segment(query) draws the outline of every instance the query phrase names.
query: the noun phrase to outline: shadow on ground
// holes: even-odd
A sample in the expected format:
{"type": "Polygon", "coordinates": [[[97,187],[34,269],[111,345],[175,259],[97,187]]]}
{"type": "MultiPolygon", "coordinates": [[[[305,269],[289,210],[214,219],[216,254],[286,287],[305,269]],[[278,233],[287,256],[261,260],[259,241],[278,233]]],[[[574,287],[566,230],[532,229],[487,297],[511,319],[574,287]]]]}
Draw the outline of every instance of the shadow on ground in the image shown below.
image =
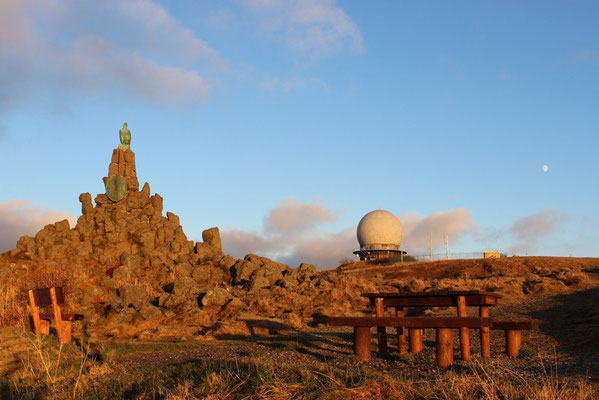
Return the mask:
{"type": "Polygon", "coordinates": [[[587,370],[589,374],[598,374],[599,368],[599,287],[587,290],[553,297],[547,300],[547,307],[530,313],[531,317],[543,320],[540,329],[545,335],[552,337],[559,343],[559,351],[573,357],[576,361],[576,368],[583,372],[587,370]]]}

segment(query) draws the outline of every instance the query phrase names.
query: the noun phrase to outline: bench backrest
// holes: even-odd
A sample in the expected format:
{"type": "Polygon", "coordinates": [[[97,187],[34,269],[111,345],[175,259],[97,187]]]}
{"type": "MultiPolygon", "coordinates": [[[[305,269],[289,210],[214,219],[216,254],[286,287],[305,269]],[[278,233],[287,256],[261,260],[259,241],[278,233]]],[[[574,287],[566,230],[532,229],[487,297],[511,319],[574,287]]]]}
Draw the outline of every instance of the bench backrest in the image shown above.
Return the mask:
{"type": "MultiPolygon", "coordinates": [[[[52,300],[51,295],[50,288],[41,288],[39,289],[32,289],[31,291],[33,296],[32,297],[35,306],[43,306],[52,305],[52,300]]],[[[64,304],[64,300],[62,287],[56,287],[55,289],[57,304],[61,305],[64,304]]]]}

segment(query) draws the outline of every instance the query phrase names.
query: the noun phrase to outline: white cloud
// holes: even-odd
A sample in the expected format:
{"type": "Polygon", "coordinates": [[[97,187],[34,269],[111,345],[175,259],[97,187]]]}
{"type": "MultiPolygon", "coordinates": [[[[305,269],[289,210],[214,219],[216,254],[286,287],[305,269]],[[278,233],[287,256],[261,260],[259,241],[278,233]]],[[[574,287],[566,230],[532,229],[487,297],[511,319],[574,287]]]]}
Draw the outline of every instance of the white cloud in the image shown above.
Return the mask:
{"type": "Polygon", "coordinates": [[[332,0],[297,0],[289,1],[267,0],[251,0],[245,3],[260,16],[263,29],[270,31],[281,37],[289,48],[301,54],[317,57],[346,48],[359,53],[363,47],[363,39],[356,25],[346,13],[332,0]]]}
{"type": "MultiPolygon", "coordinates": [[[[222,232],[224,250],[237,258],[250,253],[256,253],[296,267],[301,262],[311,263],[321,268],[332,268],[338,266],[341,259],[354,258],[352,253],[358,246],[355,226],[351,226],[337,232],[322,232],[320,227],[337,220],[339,213],[332,209],[328,209],[317,203],[302,203],[290,196],[268,212],[264,219],[263,226],[257,231],[246,231],[229,228],[222,232]]],[[[542,210],[532,215],[517,219],[507,228],[479,228],[469,210],[461,208],[456,210],[440,211],[424,216],[416,212],[408,212],[398,216],[404,229],[402,249],[413,255],[428,253],[429,241],[432,236],[433,246],[437,249],[443,245],[443,238],[446,233],[451,244],[453,245],[468,237],[474,240],[475,245],[504,236],[511,243],[510,251],[517,254],[538,249],[541,239],[555,231],[569,217],[557,210],[542,210]]],[[[467,251],[480,251],[479,247],[467,251]]]]}
{"type": "Polygon", "coordinates": [[[566,222],[569,218],[566,214],[558,210],[550,209],[545,209],[531,215],[515,220],[507,232],[513,235],[514,241],[510,248],[511,252],[517,254],[525,253],[536,250],[538,248],[540,240],[554,232],[560,224],[566,222]]]}
{"type": "Polygon", "coordinates": [[[143,58],[133,53],[122,52],[100,38],[96,37],[81,37],[70,51],[66,53],[63,59],[63,71],[69,71],[69,75],[77,80],[78,84],[83,88],[95,90],[104,87],[125,88],[150,100],[176,100],[180,98],[194,99],[199,101],[205,98],[208,92],[208,86],[205,80],[199,76],[196,71],[175,67],[163,66],[143,58]]]}
{"type": "Polygon", "coordinates": [[[354,259],[352,252],[357,246],[356,233],[356,227],[349,227],[339,232],[328,233],[312,236],[305,236],[293,237],[278,235],[267,235],[262,232],[243,231],[229,228],[221,232],[222,239],[225,252],[235,257],[240,258],[250,253],[254,253],[268,257],[296,268],[302,262],[314,264],[321,269],[333,268],[339,265],[340,260],[348,258],[354,259]]]}
{"type": "Polygon", "coordinates": [[[343,231],[312,237],[301,238],[295,242],[291,253],[283,257],[282,261],[287,264],[293,266],[297,266],[303,262],[310,263],[327,269],[337,267],[343,259],[356,259],[352,252],[358,247],[356,236],[356,227],[347,227],[343,231]]]}
{"type": "Polygon", "coordinates": [[[113,90],[154,102],[186,100],[199,101],[208,95],[209,85],[197,70],[200,64],[223,70],[228,65],[217,53],[180,24],[162,7],[148,0],[110,1],[100,3],[89,0],[66,2],[47,0],[5,0],[0,2],[0,85],[4,88],[0,93],[0,110],[13,105],[20,99],[49,91],[56,97],[92,90],[97,91],[113,90]]]}
{"type": "MultiPolygon", "coordinates": [[[[339,265],[339,261],[347,258],[354,259],[353,251],[359,246],[356,237],[356,226],[350,226],[338,232],[319,233],[320,226],[337,221],[339,213],[333,209],[328,209],[317,203],[302,203],[293,197],[288,197],[267,213],[260,231],[243,231],[235,229],[225,229],[222,233],[224,250],[237,258],[249,253],[257,253],[294,266],[302,262],[312,263],[322,268],[331,268],[339,265]]],[[[404,227],[404,241],[402,247],[412,253],[421,253],[428,248],[430,234],[441,236],[446,232],[454,243],[464,236],[476,232],[476,225],[469,210],[457,209],[424,216],[414,212],[402,214],[399,219],[404,227]]]]}
{"type": "MultiPolygon", "coordinates": [[[[236,257],[241,257],[249,253],[256,253],[293,265],[306,262],[325,267],[335,267],[340,258],[350,256],[354,244],[349,244],[346,231],[339,233],[318,233],[320,227],[326,224],[334,222],[338,219],[338,211],[325,207],[318,203],[302,203],[294,197],[289,197],[282,200],[280,204],[270,210],[265,217],[260,231],[256,232],[239,230],[231,228],[223,230],[222,234],[223,246],[225,251],[236,257]]],[[[355,236],[355,228],[348,228],[353,231],[355,236]]]]}
{"type": "Polygon", "coordinates": [[[133,0],[131,1],[116,1],[115,4],[120,11],[134,21],[138,28],[141,27],[146,37],[146,43],[152,47],[158,47],[165,51],[175,50],[173,55],[190,60],[204,59],[216,64],[220,67],[226,67],[227,63],[212,49],[200,39],[196,38],[190,30],[181,26],[164,8],[148,0],[133,0]]]}
{"type": "MultiPolygon", "coordinates": [[[[293,197],[288,197],[268,212],[264,219],[263,225],[259,231],[245,231],[229,228],[222,232],[224,250],[237,258],[249,253],[257,253],[294,266],[302,262],[312,263],[322,268],[336,267],[341,259],[354,259],[353,251],[359,247],[356,237],[356,226],[350,226],[338,232],[321,232],[321,226],[337,221],[339,215],[338,211],[326,208],[317,203],[302,203],[293,197]]],[[[456,243],[463,237],[476,232],[477,226],[470,212],[466,208],[433,213],[426,217],[414,212],[402,214],[399,218],[404,228],[404,239],[402,248],[413,254],[423,253],[429,247],[429,238],[431,234],[440,237],[447,233],[452,243],[456,243]]]]}
{"type": "Polygon", "coordinates": [[[264,255],[275,256],[286,253],[291,245],[291,241],[287,238],[279,236],[270,236],[266,235],[262,232],[256,232],[239,230],[234,228],[227,228],[221,232],[224,251],[239,259],[249,253],[255,253],[264,255]]]}
{"type": "Polygon", "coordinates": [[[65,212],[46,209],[40,206],[33,205],[26,200],[20,199],[0,203],[0,252],[15,249],[18,238],[24,235],[34,235],[46,225],[66,219],[68,220],[72,228],[76,223],[75,218],[65,212]]]}
{"type": "Polygon", "coordinates": [[[429,248],[429,243],[432,236],[435,245],[438,246],[443,235],[447,234],[450,241],[454,243],[463,236],[474,233],[477,227],[470,211],[462,208],[454,210],[436,212],[427,216],[423,216],[415,212],[410,212],[402,214],[399,218],[404,228],[404,239],[402,247],[410,253],[421,253],[429,248]]]}
{"type": "Polygon", "coordinates": [[[338,217],[338,213],[331,209],[328,209],[317,203],[309,204],[304,204],[294,197],[290,196],[282,200],[281,204],[269,211],[264,221],[264,229],[267,234],[279,234],[296,237],[308,233],[312,233],[319,225],[336,221],[338,217]]]}

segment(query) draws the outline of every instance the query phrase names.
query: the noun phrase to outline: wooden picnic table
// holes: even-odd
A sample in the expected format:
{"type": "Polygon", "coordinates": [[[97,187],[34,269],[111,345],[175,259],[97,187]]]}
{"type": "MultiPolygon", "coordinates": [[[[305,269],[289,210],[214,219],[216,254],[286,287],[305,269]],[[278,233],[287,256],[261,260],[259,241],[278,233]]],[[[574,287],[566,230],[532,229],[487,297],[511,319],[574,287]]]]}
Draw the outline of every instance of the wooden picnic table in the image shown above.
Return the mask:
{"type": "MultiPolygon", "coordinates": [[[[377,317],[385,317],[385,307],[394,307],[396,317],[405,317],[408,307],[456,307],[456,313],[458,317],[468,317],[467,306],[479,307],[479,318],[489,318],[489,307],[495,306],[501,295],[480,290],[469,290],[465,291],[453,290],[445,291],[416,292],[406,293],[363,293],[362,296],[369,298],[371,304],[374,308],[374,312],[377,317]]],[[[469,328],[465,327],[459,327],[461,358],[468,362],[471,358],[470,348],[469,328]]],[[[409,329],[409,350],[416,353],[421,351],[423,347],[422,336],[422,329],[409,329]]],[[[488,326],[480,328],[481,357],[490,357],[490,331],[488,326]]],[[[387,347],[386,326],[378,326],[377,330],[379,353],[384,355],[388,353],[387,347]]],[[[397,327],[398,353],[406,353],[408,349],[408,344],[405,327],[397,327]]]]}

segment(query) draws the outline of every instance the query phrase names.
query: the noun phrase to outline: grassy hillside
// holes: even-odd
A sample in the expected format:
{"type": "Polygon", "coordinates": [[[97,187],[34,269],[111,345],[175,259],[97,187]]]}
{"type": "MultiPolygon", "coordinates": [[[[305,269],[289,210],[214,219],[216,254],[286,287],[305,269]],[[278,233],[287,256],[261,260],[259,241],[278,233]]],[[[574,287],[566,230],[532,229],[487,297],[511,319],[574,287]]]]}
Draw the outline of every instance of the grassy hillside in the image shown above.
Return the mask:
{"type": "MultiPolygon", "coordinates": [[[[491,310],[491,316],[501,318],[533,318],[541,321],[540,332],[523,332],[524,345],[520,357],[511,360],[504,355],[504,339],[501,332],[492,332],[492,359],[480,359],[478,334],[472,334],[473,362],[463,364],[458,358],[458,335],[454,335],[455,365],[447,370],[439,370],[434,364],[434,330],[425,330],[425,350],[419,354],[398,355],[393,330],[388,329],[391,352],[388,358],[374,357],[371,363],[362,364],[352,356],[351,329],[319,325],[285,329],[274,335],[275,329],[256,329],[248,336],[222,330],[215,334],[175,340],[154,341],[147,339],[116,340],[103,337],[90,337],[82,331],[73,343],[61,347],[54,336],[39,340],[19,325],[0,329],[0,399],[109,399],[120,398],[143,399],[495,399],[599,399],[599,258],[514,257],[494,260],[454,260],[429,263],[409,263],[387,266],[358,263],[323,273],[342,290],[331,295],[335,287],[329,287],[329,306],[317,308],[335,315],[369,309],[359,298],[360,291],[432,290],[446,288],[480,288],[504,294],[500,304],[491,310]],[[341,293],[356,299],[341,307],[341,293]]],[[[429,309],[426,314],[445,314],[453,310],[429,309]]]]}

